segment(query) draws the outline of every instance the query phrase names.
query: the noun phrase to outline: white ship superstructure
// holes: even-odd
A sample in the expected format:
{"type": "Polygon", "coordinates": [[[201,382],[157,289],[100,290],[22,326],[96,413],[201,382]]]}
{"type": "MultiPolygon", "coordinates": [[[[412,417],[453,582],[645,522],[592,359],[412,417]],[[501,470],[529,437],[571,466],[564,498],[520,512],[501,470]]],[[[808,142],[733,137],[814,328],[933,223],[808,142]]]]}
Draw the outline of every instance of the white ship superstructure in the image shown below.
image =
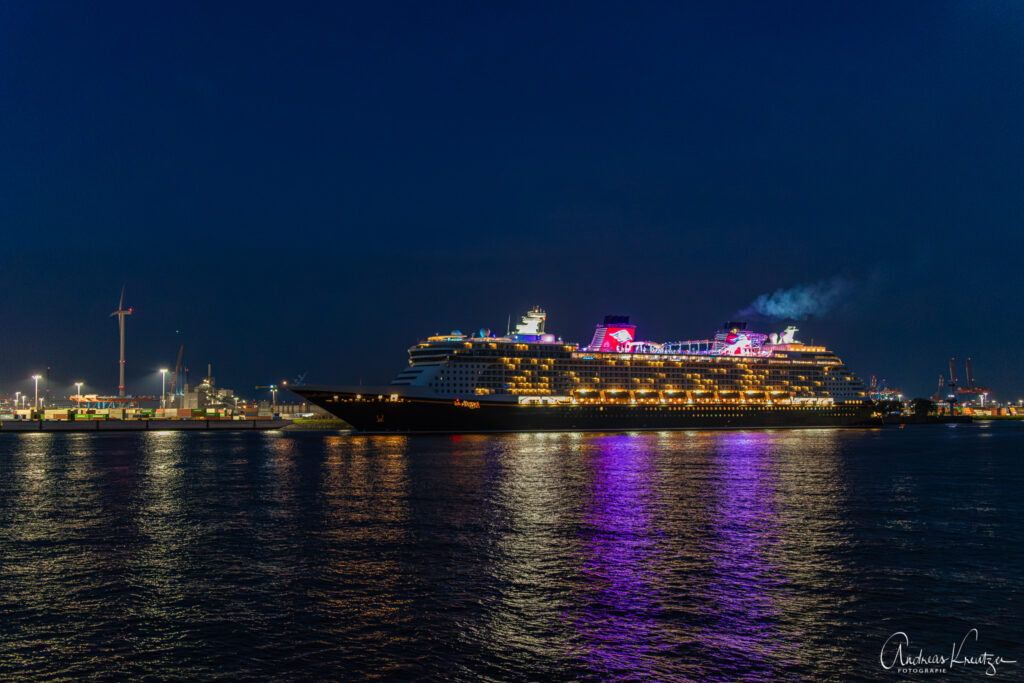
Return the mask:
{"type": "Polygon", "coordinates": [[[448,398],[499,400],[522,402],[709,404],[769,405],[802,404],[825,405],[864,402],[865,386],[832,351],[822,346],[810,346],[797,340],[795,326],[773,334],[748,331],[744,322],[729,322],[711,339],[659,343],[635,339],[635,328],[626,316],[607,316],[586,347],[567,343],[545,331],[546,314],[537,306],[525,314],[513,333],[498,337],[485,328],[472,335],[455,330],[446,335],[435,335],[409,349],[409,365],[390,383],[396,387],[421,388],[425,394],[448,398]]]}

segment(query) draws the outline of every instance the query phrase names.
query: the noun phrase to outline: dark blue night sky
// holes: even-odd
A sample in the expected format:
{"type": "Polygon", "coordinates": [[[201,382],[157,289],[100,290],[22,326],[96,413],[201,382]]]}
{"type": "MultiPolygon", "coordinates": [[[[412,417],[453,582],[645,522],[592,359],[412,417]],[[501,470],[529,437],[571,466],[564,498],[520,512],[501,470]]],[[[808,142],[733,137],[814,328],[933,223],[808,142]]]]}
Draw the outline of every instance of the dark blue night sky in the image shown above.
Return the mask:
{"type": "Polygon", "coordinates": [[[128,286],[128,391],[158,390],[157,368],[173,364],[179,343],[195,378],[212,362],[219,383],[254,396],[253,386],[307,374],[308,382],[383,383],[402,367],[408,345],[437,330],[496,328],[534,303],[548,308],[550,331],[583,343],[605,313],[631,314],[641,337],[662,340],[703,337],[762,294],[803,284],[842,283],[829,311],[800,322],[802,340],[829,344],[865,379],[875,374],[915,395],[930,395],[950,356],[972,355],[977,378],[1004,400],[1024,395],[1024,372],[1019,361],[1024,144],[1024,6],[1017,3],[549,3],[322,3],[92,3],[17,1],[0,4],[0,286],[0,392],[30,388],[29,375],[49,365],[55,393],[81,378],[93,392],[116,390],[117,332],[113,312],[122,283],[128,286]]]}

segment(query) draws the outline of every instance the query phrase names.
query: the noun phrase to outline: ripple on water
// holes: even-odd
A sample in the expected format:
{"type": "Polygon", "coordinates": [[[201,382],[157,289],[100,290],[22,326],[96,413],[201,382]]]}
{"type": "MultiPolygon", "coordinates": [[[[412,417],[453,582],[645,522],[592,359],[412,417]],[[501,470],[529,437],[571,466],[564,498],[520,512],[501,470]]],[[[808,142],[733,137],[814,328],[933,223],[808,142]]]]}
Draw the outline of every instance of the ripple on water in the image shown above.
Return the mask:
{"type": "Polygon", "coordinates": [[[458,679],[616,678],[713,680],[881,677],[877,651],[890,632],[902,630],[937,650],[975,626],[989,651],[1018,655],[1022,573],[1021,487],[1024,429],[1014,423],[947,428],[414,437],[302,433],[0,434],[0,676],[33,679],[106,677],[445,678],[458,679]]]}

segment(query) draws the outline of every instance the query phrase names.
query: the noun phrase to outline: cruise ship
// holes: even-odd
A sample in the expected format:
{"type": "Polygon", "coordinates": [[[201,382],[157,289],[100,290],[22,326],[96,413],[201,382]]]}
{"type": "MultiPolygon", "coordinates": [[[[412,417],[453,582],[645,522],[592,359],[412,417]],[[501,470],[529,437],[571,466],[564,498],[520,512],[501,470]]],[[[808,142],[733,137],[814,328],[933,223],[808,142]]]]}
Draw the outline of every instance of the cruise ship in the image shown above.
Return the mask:
{"type": "Polygon", "coordinates": [[[606,316],[587,346],[568,343],[546,331],[546,313],[538,306],[526,313],[514,329],[499,337],[486,328],[468,335],[458,330],[428,338],[410,347],[408,365],[386,386],[297,386],[290,390],[365,433],[463,433],[539,431],[610,431],[798,427],[858,425],[870,422],[871,410],[864,385],[830,349],[797,341],[795,326],[770,334],[749,330],[744,322],[727,322],[712,338],[658,343],[639,340],[628,316],[606,316]]]}

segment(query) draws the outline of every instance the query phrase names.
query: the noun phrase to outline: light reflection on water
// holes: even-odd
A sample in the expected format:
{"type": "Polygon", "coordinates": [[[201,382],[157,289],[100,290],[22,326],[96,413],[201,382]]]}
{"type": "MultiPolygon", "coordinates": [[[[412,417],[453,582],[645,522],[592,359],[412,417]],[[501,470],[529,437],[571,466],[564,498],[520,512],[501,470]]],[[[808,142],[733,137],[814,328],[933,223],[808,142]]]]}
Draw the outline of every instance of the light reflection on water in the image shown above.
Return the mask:
{"type": "Polygon", "coordinates": [[[663,503],[664,488],[658,480],[656,468],[657,454],[653,442],[629,434],[596,438],[591,444],[595,451],[591,464],[588,504],[581,527],[585,540],[583,546],[585,560],[582,573],[587,579],[588,590],[579,596],[587,607],[576,612],[577,626],[590,668],[608,671],[614,675],[627,675],[632,672],[645,677],[655,674],[649,664],[660,649],[672,649],[678,643],[671,635],[672,625],[658,618],[660,594],[666,572],[664,532],[655,525],[657,510],[663,503]]]}
{"type": "Polygon", "coordinates": [[[830,430],[478,436],[420,438],[301,433],[2,434],[0,462],[0,677],[269,677],[299,680],[356,676],[457,679],[620,678],[709,680],[878,677],[876,646],[895,629],[943,644],[966,625],[980,628],[989,647],[1013,654],[1023,543],[1019,526],[1022,430],[1010,424],[950,430],[830,430]]]}
{"type": "Polygon", "coordinates": [[[707,582],[709,605],[714,615],[700,639],[707,648],[716,648],[737,658],[744,655],[751,666],[766,673],[767,664],[785,644],[773,628],[778,612],[772,589],[779,579],[770,557],[780,535],[776,520],[778,475],[770,450],[773,436],[768,432],[728,433],[716,443],[708,502],[710,541],[709,558],[713,580],[707,582]]]}

